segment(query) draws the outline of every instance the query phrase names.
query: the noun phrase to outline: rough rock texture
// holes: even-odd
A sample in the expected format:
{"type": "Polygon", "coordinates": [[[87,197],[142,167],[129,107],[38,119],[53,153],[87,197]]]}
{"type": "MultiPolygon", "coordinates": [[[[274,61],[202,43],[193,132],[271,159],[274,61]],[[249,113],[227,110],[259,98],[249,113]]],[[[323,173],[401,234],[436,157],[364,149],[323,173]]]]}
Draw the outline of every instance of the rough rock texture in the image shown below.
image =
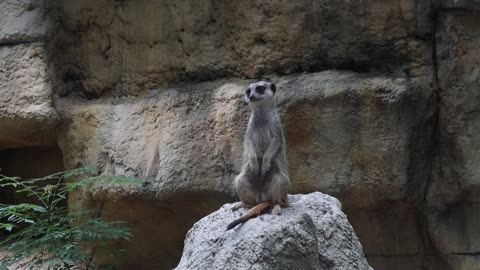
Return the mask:
{"type": "Polygon", "coordinates": [[[8,0],[0,2],[0,124],[1,128],[0,139],[0,149],[37,145],[55,145],[54,128],[58,119],[53,104],[52,85],[48,72],[47,55],[44,41],[47,35],[49,23],[45,13],[45,6],[43,1],[19,1],[8,0]]]}
{"type": "MultiPolygon", "coordinates": [[[[419,126],[426,126],[430,94],[408,79],[364,75],[348,72],[327,71],[318,73],[291,75],[276,79],[278,89],[277,102],[285,126],[290,164],[290,172],[295,192],[307,192],[323,190],[341,197],[346,205],[363,207],[377,205],[386,200],[405,200],[415,197],[414,188],[421,187],[421,178],[410,184],[408,168],[414,166],[420,170],[426,166],[424,152],[412,153],[414,149],[426,147],[419,138],[429,136],[428,131],[414,130],[419,126]]],[[[105,189],[97,194],[113,198],[135,194],[160,199],[174,192],[196,192],[204,190],[214,190],[233,194],[231,182],[241,165],[242,141],[249,111],[242,98],[246,81],[225,84],[221,81],[187,86],[182,89],[174,88],[131,99],[99,99],[88,103],[65,99],[57,105],[64,122],[59,142],[65,157],[66,167],[96,163],[101,173],[149,177],[157,178],[155,188],[136,190],[105,189]]]]}
{"type": "Polygon", "coordinates": [[[463,12],[467,12],[476,11],[480,10],[480,1],[476,0],[436,0],[432,1],[438,11],[446,11],[446,13],[459,11],[463,12]]]}
{"type": "MultiPolygon", "coordinates": [[[[327,71],[318,73],[298,74],[275,78],[278,89],[277,100],[286,133],[291,175],[294,187],[293,192],[307,192],[321,190],[340,197],[348,208],[379,207],[385,201],[414,201],[423,195],[425,185],[423,172],[428,171],[427,157],[429,130],[429,121],[430,91],[413,79],[373,76],[349,72],[327,71]],[[421,173],[410,173],[414,168],[421,173]]],[[[147,199],[160,201],[182,193],[191,194],[213,191],[234,197],[231,182],[240,167],[243,135],[249,112],[242,98],[244,87],[249,81],[231,80],[202,83],[150,92],[134,99],[118,98],[103,98],[88,102],[77,98],[63,98],[58,101],[57,107],[63,119],[59,135],[59,144],[63,152],[66,167],[96,164],[100,173],[148,177],[155,178],[148,185],[139,187],[107,187],[93,191],[92,197],[80,194],[70,199],[71,204],[89,204],[91,200],[147,199]]],[[[392,255],[406,252],[404,248],[391,249],[392,255]]],[[[172,243],[154,249],[159,252],[176,243],[172,243]]],[[[218,200],[217,207],[226,201],[218,200]]],[[[414,234],[409,239],[419,236],[414,234]]]]}
{"type": "Polygon", "coordinates": [[[9,45],[14,45],[20,43],[25,43],[39,40],[45,38],[49,29],[49,18],[46,13],[45,2],[44,0],[4,0],[0,2],[0,45],[8,44],[9,45]]]}
{"type": "Polygon", "coordinates": [[[48,77],[44,51],[44,46],[41,42],[22,45],[12,46],[0,46],[0,90],[0,124],[2,127],[2,132],[0,135],[0,149],[33,145],[55,144],[55,137],[52,131],[58,119],[53,105],[51,84],[48,77]]]}
{"type": "Polygon", "coordinates": [[[435,158],[435,165],[431,184],[428,192],[427,201],[429,207],[428,216],[429,231],[435,246],[444,254],[444,258],[453,269],[477,269],[480,264],[480,217],[480,200],[478,195],[480,190],[480,94],[478,90],[480,86],[480,20],[477,12],[472,10],[480,10],[479,1],[456,1],[450,2],[444,1],[441,6],[443,9],[437,15],[438,21],[436,37],[437,51],[436,57],[438,69],[439,97],[440,102],[439,111],[439,150],[435,158]]]}
{"type": "Polygon", "coordinates": [[[54,3],[63,26],[55,40],[55,50],[60,53],[55,63],[65,68],[58,69],[63,88],[62,95],[82,91],[85,96],[137,94],[151,88],[177,80],[201,80],[232,76],[244,76],[252,78],[270,72],[288,74],[296,71],[329,68],[342,68],[362,71],[375,70],[407,73],[416,76],[430,73],[425,68],[430,61],[430,42],[423,37],[431,30],[431,22],[428,17],[430,6],[428,1],[405,0],[401,1],[309,1],[215,1],[199,2],[194,0],[172,1],[157,0],[119,1],[64,0],[54,3]]]}
{"type": "MultiPolygon", "coordinates": [[[[431,98],[433,78],[431,36],[430,3],[423,1],[365,1],[359,2],[313,1],[246,1],[229,3],[184,1],[75,1],[63,0],[52,5],[61,23],[58,34],[50,45],[57,55],[52,57],[59,96],[103,97],[95,101],[73,98],[61,98],[58,102],[63,120],[59,135],[59,144],[65,154],[66,167],[88,164],[98,164],[100,172],[155,177],[154,183],[142,189],[109,187],[93,193],[96,200],[133,197],[160,200],[178,193],[211,190],[232,196],[231,181],[239,167],[242,138],[248,113],[240,97],[246,82],[235,77],[254,78],[259,75],[275,73],[279,85],[288,92],[279,93],[279,103],[289,142],[290,169],[294,183],[294,192],[307,192],[319,190],[338,196],[348,208],[377,208],[390,200],[415,204],[422,201],[429,174],[432,116],[431,98]],[[311,72],[329,68],[352,70],[360,74],[348,72],[279,76],[299,71],[311,72]],[[196,84],[191,82],[225,77],[235,78],[196,84]],[[188,84],[167,85],[178,81],[188,81],[188,84]]],[[[404,258],[405,249],[391,249],[384,261],[398,254],[404,258]]],[[[71,200],[73,205],[91,198],[83,195],[71,200]]],[[[418,234],[408,231],[409,239],[418,239],[418,234]]],[[[366,252],[377,256],[383,256],[376,249],[366,252]]],[[[416,209],[409,204],[406,209],[416,209]]]]}
{"type": "Polygon", "coordinates": [[[185,242],[185,246],[181,261],[175,269],[180,270],[185,269],[256,269],[260,270],[277,269],[343,269],[371,270],[363,254],[362,247],[345,215],[341,210],[341,202],[330,196],[317,192],[305,195],[289,195],[290,206],[283,209],[281,216],[267,214],[250,220],[234,229],[227,231],[225,229],[229,222],[239,217],[246,209],[231,211],[233,204],[226,204],[222,208],[197,222],[188,233],[185,242]]]}

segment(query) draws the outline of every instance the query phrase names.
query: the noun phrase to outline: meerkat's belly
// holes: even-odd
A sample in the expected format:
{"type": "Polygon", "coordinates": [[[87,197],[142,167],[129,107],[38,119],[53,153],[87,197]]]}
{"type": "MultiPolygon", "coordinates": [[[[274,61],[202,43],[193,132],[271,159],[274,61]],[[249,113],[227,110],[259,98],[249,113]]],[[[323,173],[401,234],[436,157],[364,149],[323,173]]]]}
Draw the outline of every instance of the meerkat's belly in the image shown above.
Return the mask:
{"type": "Polygon", "coordinates": [[[260,158],[264,155],[270,143],[271,139],[272,139],[271,134],[268,128],[258,128],[252,135],[253,137],[253,141],[256,152],[257,157],[260,158]]]}

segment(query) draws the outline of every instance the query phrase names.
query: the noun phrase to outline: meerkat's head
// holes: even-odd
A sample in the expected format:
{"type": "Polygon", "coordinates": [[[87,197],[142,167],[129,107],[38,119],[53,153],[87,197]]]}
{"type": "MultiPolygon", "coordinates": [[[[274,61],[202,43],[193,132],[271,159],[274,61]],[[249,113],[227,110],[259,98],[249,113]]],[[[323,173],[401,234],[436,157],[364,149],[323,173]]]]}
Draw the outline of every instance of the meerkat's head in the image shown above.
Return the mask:
{"type": "Polygon", "coordinates": [[[276,91],[276,87],[274,83],[269,82],[265,81],[260,81],[250,84],[245,93],[245,99],[251,108],[258,106],[270,105],[274,103],[274,96],[276,91]]]}

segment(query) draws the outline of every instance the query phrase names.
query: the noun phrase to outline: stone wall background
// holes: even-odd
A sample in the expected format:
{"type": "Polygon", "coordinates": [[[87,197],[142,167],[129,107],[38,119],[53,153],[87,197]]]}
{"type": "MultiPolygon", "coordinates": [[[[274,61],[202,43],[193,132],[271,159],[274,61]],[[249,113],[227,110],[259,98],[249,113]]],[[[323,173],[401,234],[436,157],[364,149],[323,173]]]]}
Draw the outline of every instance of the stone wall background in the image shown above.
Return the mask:
{"type": "Polygon", "coordinates": [[[81,1],[4,0],[0,4],[0,146],[3,161],[15,149],[39,147],[62,150],[53,159],[62,158],[65,169],[88,165],[96,165],[100,174],[148,177],[155,180],[139,187],[109,186],[77,193],[68,200],[72,207],[99,207],[105,217],[126,219],[134,228],[134,238],[127,246],[127,255],[118,263],[125,269],[135,264],[142,269],[171,269],[179,260],[186,231],[197,220],[227,202],[236,200],[231,183],[239,168],[243,134],[248,116],[242,97],[246,85],[257,77],[269,76],[278,84],[277,101],[286,133],[293,193],[325,192],[339,198],[361,242],[370,265],[376,269],[475,269],[480,263],[479,160],[480,98],[476,91],[480,85],[479,17],[480,3],[476,0],[455,1],[373,0],[351,1],[202,1],[123,0],[81,1]]]}

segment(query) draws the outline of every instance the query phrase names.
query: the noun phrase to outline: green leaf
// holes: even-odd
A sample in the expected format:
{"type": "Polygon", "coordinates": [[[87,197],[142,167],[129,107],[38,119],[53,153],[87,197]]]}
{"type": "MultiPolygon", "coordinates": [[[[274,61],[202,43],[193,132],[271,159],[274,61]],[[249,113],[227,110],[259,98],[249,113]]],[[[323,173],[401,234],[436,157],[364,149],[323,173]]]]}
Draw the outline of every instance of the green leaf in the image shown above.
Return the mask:
{"type": "Polygon", "coordinates": [[[47,211],[44,207],[37,205],[32,205],[32,210],[36,211],[37,212],[46,213],[47,211]]]}
{"type": "Polygon", "coordinates": [[[11,231],[15,226],[14,224],[4,223],[0,223],[0,229],[4,229],[8,231],[11,231]]]}

